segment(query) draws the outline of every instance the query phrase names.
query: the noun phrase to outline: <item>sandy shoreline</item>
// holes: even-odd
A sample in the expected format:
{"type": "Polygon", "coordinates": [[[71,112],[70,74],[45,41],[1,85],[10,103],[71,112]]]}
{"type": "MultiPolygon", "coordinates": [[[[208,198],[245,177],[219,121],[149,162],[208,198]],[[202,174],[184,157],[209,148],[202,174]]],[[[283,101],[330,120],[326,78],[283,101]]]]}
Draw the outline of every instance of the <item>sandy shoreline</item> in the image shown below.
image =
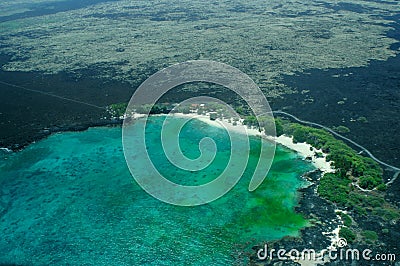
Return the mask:
{"type": "Polygon", "coordinates": [[[323,150],[314,148],[312,145],[305,143],[293,143],[293,137],[289,137],[285,135],[280,136],[275,138],[276,143],[278,143],[290,149],[295,151],[303,157],[306,158],[310,158],[313,165],[324,173],[331,173],[335,172],[331,162],[327,161],[326,157],[329,155],[321,151],[323,150]],[[317,156],[318,153],[321,156],[317,156]]]}
{"type": "Polygon", "coordinates": [[[243,124],[243,119],[239,120],[237,124],[238,125],[234,125],[226,119],[222,119],[210,120],[209,116],[205,115],[199,115],[196,113],[185,114],[179,113],[175,113],[171,116],[201,120],[203,122],[213,126],[220,127],[232,132],[236,132],[249,135],[250,136],[256,136],[265,137],[265,138],[292,150],[296,152],[305,159],[309,159],[312,164],[323,173],[331,173],[335,172],[331,162],[326,161],[327,154],[318,149],[316,149],[309,144],[305,143],[293,143],[293,137],[282,135],[278,137],[273,137],[265,135],[264,133],[255,128],[251,128],[243,124]]]}
{"type": "Polygon", "coordinates": [[[171,115],[173,116],[187,118],[193,119],[197,119],[212,126],[221,127],[219,128],[224,128],[229,131],[234,132],[245,134],[252,136],[262,136],[263,134],[256,129],[254,128],[249,128],[248,126],[244,125],[243,124],[243,119],[237,122],[237,125],[234,125],[226,119],[220,119],[212,120],[206,115],[200,115],[192,113],[190,114],[175,113],[171,115]]]}

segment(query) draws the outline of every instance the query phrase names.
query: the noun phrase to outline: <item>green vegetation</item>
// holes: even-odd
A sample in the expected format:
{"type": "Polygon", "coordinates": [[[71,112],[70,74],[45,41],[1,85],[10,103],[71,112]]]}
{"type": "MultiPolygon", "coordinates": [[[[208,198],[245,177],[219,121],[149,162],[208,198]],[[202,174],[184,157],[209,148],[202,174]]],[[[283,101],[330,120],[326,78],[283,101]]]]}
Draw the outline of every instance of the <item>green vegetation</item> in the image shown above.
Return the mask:
{"type": "Polygon", "coordinates": [[[242,107],[244,106],[240,106],[236,108],[235,107],[235,111],[240,115],[245,115],[246,112],[244,108],[242,107]]]}
{"type": "MultiPolygon", "coordinates": [[[[333,161],[336,171],[335,176],[343,180],[348,180],[339,183],[347,182],[348,184],[355,179],[359,179],[370,180],[366,178],[372,178],[375,185],[374,187],[383,183],[382,178],[383,171],[377,163],[371,159],[358,154],[343,142],[334,138],[333,135],[321,129],[317,129],[303,126],[298,124],[289,123],[285,128],[285,133],[293,136],[295,142],[305,142],[318,149],[320,149],[330,154],[326,157],[328,161],[333,161]]],[[[366,186],[370,184],[367,182],[366,186]]]]}
{"type": "MultiPolygon", "coordinates": [[[[163,104],[157,104],[153,106],[150,111],[150,114],[164,114],[170,112],[170,110],[173,108],[169,105],[163,104]]],[[[189,113],[190,111],[190,109],[188,108],[182,110],[182,113],[189,113]]]]}
{"type": "Polygon", "coordinates": [[[361,116],[356,120],[359,122],[364,123],[368,123],[368,121],[366,117],[362,116],[361,116]]]}
{"type": "MultiPolygon", "coordinates": [[[[190,106],[184,105],[179,105],[175,107],[174,112],[178,113],[189,114],[191,110],[190,106]]],[[[164,107],[158,108],[159,112],[154,112],[153,109],[156,108],[157,108],[156,105],[152,108],[152,110],[151,114],[156,114],[165,113],[163,114],[169,113],[170,109],[169,111],[168,107],[162,106],[164,107]]],[[[157,111],[157,109],[155,110],[157,111]]]]}
{"type": "Polygon", "coordinates": [[[386,191],[387,189],[387,185],[385,184],[381,184],[376,187],[379,191],[386,191]]]}
{"type": "Polygon", "coordinates": [[[359,182],[360,187],[367,189],[372,189],[376,187],[378,186],[376,185],[382,185],[377,183],[380,182],[371,176],[361,176],[359,182]]]}
{"type": "Polygon", "coordinates": [[[383,182],[383,169],[372,159],[359,154],[340,140],[335,139],[333,135],[321,129],[317,129],[304,126],[281,119],[280,123],[285,134],[293,136],[294,142],[305,142],[316,148],[328,153],[327,160],[332,161],[336,171],[335,173],[327,173],[321,179],[318,188],[318,192],[321,197],[325,198],[341,207],[360,215],[372,214],[381,217],[386,220],[398,219],[400,216],[399,210],[385,201],[382,191],[385,191],[386,186],[383,182]],[[360,190],[357,185],[363,189],[374,190],[366,192],[360,190]]]}
{"type": "MultiPolygon", "coordinates": [[[[197,114],[201,115],[202,114],[210,113],[211,119],[214,120],[220,118],[231,119],[233,115],[231,110],[225,105],[221,103],[211,102],[204,104],[192,103],[180,104],[162,103],[158,103],[154,105],[148,104],[144,104],[136,106],[133,106],[131,111],[141,114],[158,114],[179,113],[188,114],[193,111],[197,111],[197,114]]],[[[118,103],[108,106],[108,110],[111,115],[118,118],[124,115],[126,109],[128,105],[127,103],[118,103]]],[[[238,118],[233,119],[237,122],[238,118]]]]}
{"type": "Polygon", "coordinates": [[[278,118],[276,119],[275,119],[276,135],[276,136],[280,136],[284,134],[284,130],[282,122],[282,120],[278,118]]]}
{"type": "Polygon", "coordinates": [[[368,230],[366,230],[362,232],[362,236],[365,238],[366,242],[376,242],[374,241],[378,240],[378,236],[376,232],[374,231],[368,230]]]}
{"type": "Polygon", "coordinates": [[[256,117],[256,116],[251,115],[249,116],[245,116],[243,122],[243,124],[248,126],[251,127],[258,127],[260,126],[256,117]]]}
{"type": "MultiPolygon", "coordinates": [[[[148,113],[153,114],[157,114],[168,113],[173,109],[173,105],[169,104],[156,104],[152,106],[152,105],[148,104],[144,104],[139,106],[136,106],[132,109],[137,113],[144,114],[148,113]]],[[[115,117],[120,117],[124,115],[127,107],[129,103],[115,103],[117,104],[112,104],[108,107],[109,113],[115,117]]],[[[186,113],[190,113],[190,108],[187,106],[179,107],[178,105],[177,110],[179,112],[186,113]]]]}
{"type": "Polygon", "coordinates": [[[348,179],[338,178],[335,174],[330,173],[326,174],[321,178],[318,190],[319,195],[330,200],[331,201],[336,203],[340,205],[346,205],[348,201],[348,195],[352,188],[350,185],[352,181],[348,179]]]}
{"type": "Polygon", "coordinates": [[[333,127],[333,130],[339,133],[349,133],[350,131],[351,130],[347,127],[340,125],[341,126],[333,127]]]}
{"type": "Polygon", "coordinates": [[[120,117],[124,115],[128,104],[126,103],[117,103],[115,104],[111,104],[108,109],[111,114],[116,117],[120,117]]]}
{"type": "Polygon", "coordinates": [[[293,136],[295,142],[305,142],[318,149],[321,149],[325,152],[329,153],[326,160],[333,161],[336,171],[335,176],[343,180],[349,180],[347,181],[341,181],[340,183],[346,182],[350,183],[355,179],[367,178],[371,177],[373,180],[375,185],[374,187],[383,183],[382,178],[383,171],[377,163],[371,159],[358,154],[343,142],[334,138],[333,135],[321,129],[317,129],[303,126],[298,124],[289,123],[285,128],[285,133],[293,136]]]}
{"type": "Polygon", "coordinates": [[[216,120],[217,118],[217,113],[210,113],[210,120],[216,120]]]}
{"type": "Polygon", "coordinates": [[[342,238],[346,239],[348,243],[352,243],[356,240],[356,236],[352,230],[346,227],[342,227],[339,232],[339,237],[342,238]]]}
{"type": "Polygon", "coordinates": [[[244,117],[243,124],[248,126],[251,127],[255,127],[264,129],[264,130],[267,135],[271,135],[276,134],[276,136],[281,136],[284,132],[283,125],[281,119],[277,118],[278,119],[273,119],[272,117],[268,116],[262,116],[257,119],[257,117],[253,115],[249,115],[244,117]],[[275,133],[273,130],[275,127],[275,133]]]}
{"type": "Polygon", "coordinates": [[[338,212],[338,215],[340,215],[344,224],[346,227],[350,227],[352,224],[352,220],[350,216],[345,213],[341,212],[338,212]]]}

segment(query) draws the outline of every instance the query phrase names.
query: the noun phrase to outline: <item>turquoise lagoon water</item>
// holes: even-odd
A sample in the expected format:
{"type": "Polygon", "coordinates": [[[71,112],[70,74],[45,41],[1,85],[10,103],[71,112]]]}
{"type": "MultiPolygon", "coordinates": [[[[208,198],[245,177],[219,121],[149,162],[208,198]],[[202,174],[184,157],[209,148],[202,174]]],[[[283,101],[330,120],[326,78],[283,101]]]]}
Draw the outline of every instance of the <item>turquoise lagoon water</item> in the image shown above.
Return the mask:
{"type": "MultiPolygon", "coordinates": [[[[125,162],[121,141],[121,127],[108,128],[92,128],[84,132],[72,132],[56,134],[31,145],[21,152],[1,155],[0,168],[0,264],[9,263],[24,265],[66,264],[79,265],[229,265],[239,262],[246,262],[247,254],[252,253],[251,246],[259,242],[276,239],[289,235],[295,236],[307,223],[300,214],[296,214],[292,208],[299,202],[297,190],[303,183],[300,177],[303,173],[312,169],[311,165],[305,162],[293,152],[282,147],[278,147],[272,168],[263,184],[255,191],[250,193],[247,189],[257,158],[260,141],[255,138],[251,139],[252,152],[245,174],[236,186],[223,197],[209,204],[195,207],[178,207],[161,202],[151,197],[138,186],[130,174],[125,162]]],[[[186,156],[194,158],[199,155],[198,140],[207,135],[216,141],[218,152],[214,162],[204,170],[185,174],[166,162],[161,150],[159,130],[163,121],[163,117],[152,117],[148,125],[147,137],[148,151],[158,169],[176,183],[193,184],[205,183],[216,177],[226,164],[230,147],[227,132],[194,119],[181,132],[180,144],[186,156]]]]}

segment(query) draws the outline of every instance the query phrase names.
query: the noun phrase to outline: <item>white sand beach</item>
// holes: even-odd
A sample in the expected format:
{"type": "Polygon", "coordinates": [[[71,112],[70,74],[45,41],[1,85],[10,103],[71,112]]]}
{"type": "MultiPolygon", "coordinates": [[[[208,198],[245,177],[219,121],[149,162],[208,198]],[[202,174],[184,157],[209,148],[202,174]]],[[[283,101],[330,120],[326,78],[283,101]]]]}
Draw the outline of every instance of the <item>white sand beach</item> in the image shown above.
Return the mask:
{"type": "Polygon", "coordinates": [[[293,143],[293,137],[290,137],[283,135],[280,136],[275,138],[276,143],[278,143],[286,147],[295,151],[305,158],[311,158],[311,161],[315,167],[319,169],[324,173],[331,173],[335,171],[331,163],[326,160],[327,154],[323,152],[319,149],[316,149],[309,144],[305,143],[293,143]],[[318,153],[322,157],[317,156],[318,153]]]}
{"type": "Polygon", "coordinates": [[[185,117],[198,119],[208,124],[219,127],[222,127],[229,131],[233,131],[245,134],[252,136],[259,136],[264,137],[268,139],[295,151],[304,158],[310,158],[310,161],[313,165],[324,173],[331,173],[335,171],[331,163],[326,160],[327,154],[318,149],[316,149],[309,144],[305,143],[294,143],[293,138],[288,136],[282,135],[278,137],[271,138],[270,136],[265,135],[263,131],[261,132],[255,128],[251,128],[243,124],[243,119],[238,121],[238,125],[234,125],[226,119],[222,119],[210,120],[209,115],[199,115],[195,113],[185,114],[177,113],[172,115],[176,116],[185,117]],[[318,153],[321,156],[317,156],[318,153]]]}
{"type": "MultiPolygon", "coordinates": [[[[197,119],[203,122],[213,126],[220,127],[232,132],[236,132],[251,136],[257,136],[264,137],[269,140],[286,147],[296,152],[305,159],[308,158],[313,165],[324,173],[329,173],[336,172],[332,165],[332,162],[328,162],[326,159],[327,154],[318,149],[316,149],[309,144],[305,143],[293,143],[293,137],[282,135],[278,137],[274,137],[268,136],[262,131],[261,132],[255,128],[251,128],[243,124],[243,119],[237,120],[237,125],[233,125],[232,121],[227,119],[222,119],[218,118],[215,120],[211,120],[209,114],[203,114],[199,115],[194,111],[188,114],[178,113],[169,114],[173,116],[191,119],[197,119]],[[318,153],[321,156],[317,156],[318,153]]],[[[139,118],[144,117],[147,115],[134,113],[131,118],[139,118]]]]}

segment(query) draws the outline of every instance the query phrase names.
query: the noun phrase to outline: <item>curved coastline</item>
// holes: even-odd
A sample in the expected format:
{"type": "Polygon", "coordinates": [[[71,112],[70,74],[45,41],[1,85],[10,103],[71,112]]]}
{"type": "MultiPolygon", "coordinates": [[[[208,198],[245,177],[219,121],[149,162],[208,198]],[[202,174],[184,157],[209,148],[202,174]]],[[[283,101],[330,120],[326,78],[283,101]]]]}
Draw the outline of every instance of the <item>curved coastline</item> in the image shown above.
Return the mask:
{"type": "MultiPolygon", "coordinates": [[[[111,126],[122,125],[124,117],[110,117],[112,118],[99,119],[98,121],[89,123],[61,126],[56,126],[49,128],[43,130],[36,135],[33,140],[27,140],[17,144],[15,143],[7,145],[1,148],[0,149],[11,151],[18,151],[29,145],[31,143],[46,137],[51,134],[54,133],[70,131],[84,131],[91,127],[111,126]]],[[[345,140],[359,148],[371,158],[380,164],[385,166],[395,171],[394,177],[397,177],[400,172],[400,168],[388,164],[376,158],[371,152],[361,145],[325,126],[312,122],[302,120],[295,116],[289,113],[278,110],[279,111],[272,111],[273,114],[279,114],[287,116],[293,119],[297,122],[311,126],[319,127],[326,130],[336,136],[345,140]]],[[[294,143],[282,138],[278,138],[274,141],[282,145],[292,149],[306,157],[309,152],[305,152],[305,148],[298,145],[293,145],[294,143]]],[[[204,122],[212,123],[208,116],[202,116],[191,114],[176,113],[173,115],[182,115],[184,116],[189,115],[195,118],[201,119],[204,122]]],[[[256,131],[258,130],[247,127],[247,132],[254,135],[261,135],[256,131]]],[[[133,114],[133,118],[143,117],[143,114],[133,114]]],[[[396,180],[389,180],[388,184],[392,183],[396,180]]],[[[217,125],[215,122],[213,125],[217,125]]],[[[107,109],[102,107],[100,108],[107,109]]]]}
{"type": "MultiPolygon", "coordinates": [[[[14,186],[23,191],[32,189],[33,193],[37,191],[41,196],[30,197],[30,193],[22,193],[18,190],[10,196],[21,202],[26,202],[25,198],[32,198],[31,206],[36,206],[37,213],[41,215],[41,209],[48,204],[57,204],[58,200],[53,200],[60,196],[55,196],[47,190],[35,189],[36,184],[48,184],[52,187],[52,183],[56,184],[62,199],[65,190],[71,203],[82,201],[89,203],[77,204],[85,210],[78,216],[74,217],[78,219],[80,224],[87,225],[85,218],[89,218],[94,223],[100,218],[115,219],[121,215],[120,211],[125,210],[124,206],[133,210],[139,210],[145,205],[141,200],[150,200],[154,207],[164,209],[173,207],[163,205],[149,197],[141,197],[143,191],[137,186],[131,184],[133,180],[124,175],[127,171],[123,157],[121,144],[119,139],[121,131],[119,127],[108,128],[104,127],[88,130],[88,132],[55,134],[41,142],[36,143],[20,153],[15,153],[15,158],[20,158],[21,162],[27,161],[26,157],[31,156],[32,161],[28,160],[28,164],[15,164],[11,159],[8,165],[13,164],[15,169],[20,169],[27,174],[18,178],[12,178],[13,172],[9,172],[11,184],[17,183],[22,185],[14,186]],[[95,189],[100,188],[99,202],[92,195],[95,189]],[[47,202],[42,205],[35,203],[40,202],[45,198],[51,198],[52,201],[47,202]],[[104,167],[108,164],[119,165],[123,166],[119,170],[115,167],[104,167]],[[120,187],[113,193],[108,193],[113,186],[120,187]],[[53,175],[48,172],[54,172],[54,178],[46,178],[53,175]],[[79,187],[78,191],[67,189],[79,187]],[[139,194],[133,194],[132,190],[137,190],[139,194]],[[110,145],[110,140],[117,145],[110,145]],[[87,171],[88,166],[94,170],[87,171]],[[103,208],[97,209],[99,203],[103,208]],[[44,157],[39,156],[37,149],[44,157]],[[112,175],[119,176],[115,180],[112,175]],[[92,215],[83,215],[92,213],[89,211],[93,211],[92,215]],[[119,207],[122,202],[123,209],[119,207]],[[31,185],[26,186],[24,182],[31,185]],[[119,179],[125,182],[116,181],[119,179]],[[62,169],[70,169],[65,171],[62,169]]],[[[291,199],[283,201],[286,205],[282,205],[282,197],[277,197],[276,206],[283,206],[278,209],[274,206],[271,210],[276,210],[274,219],[270,219],[267,211],[262,211],[266,216],[259,215],[264,206],[268,210],[266,202],[268,198],[256,193],[247,193],[246,178],[243,182],[243,186],[235,186],[238,193],[234,190],[220,203],[223,212],[226,208],[226,204],[231,199],[248,198],[254,200],[239,200],[237,204],[229,204],[231,209],[245,210],[242,206],[251,206],[241,217],[234,212],[232,225],[227,224],[228,228],[235,228],[236,224],[244,224],[239,229],[244,231],[235,230],[231,232],[240,232],[242,236],[252,235],[257,232],[262,240],[269,239],[276,233],[279,238],[288,230],[297,236],[300,230],[305,224],[304,219],[293,208],[297,203],[299,178],[302,173],[311,168],[309,164],[301,161],[295,154],[285,149],[280,155],[282,160],[288,160],[284,165],[292,170],[287,173],[281,172],[282,166],[276,168],[277,173],[281,173],[271,180],[271,187],[264,190],[258,190],[259,193],[263,191],[270,196],[268,191],[277,187],[284,199],[291,199]],[[286,224],[281,229],[279,225],[281,220],[286,224]],[[246,231],[250,227],[254,225],[254,230],[246,231]],[[288,186],[281,186],[289,181],[288,186]],[[299,223],[300,228],[295,224],[299,223]],[[280,209],[284,212],[282,215],[280,209]]],[[[203,208],[194,208],[178,209],[178,215],[181,211],[198,212],[203,212],[202,217],[207,216],[218,224],[221,223],[219,218],[228,217],[228,213],[222,215],[216,209],[218,205],[210,205],[203,208]],[[209,210],[205,216],[204,210],[209,210]]],[[[74,204],[59,205],[63,217],[54,221],[64,225],[69,212],[75,209],[74,204]]],[[[230,237],[224,241],[224,235],[219,231],[206,231],[200,229],[208,234],[208,240],[212,237],[211,241],[220,240],[230,244],[230,237]]],[[[165,233],[161,242],[166,241],[173,244],[174,239],[178,250],[180,240],[171,235],[165,233]]],[[[201,134],[201,130],[210,130],[209,126],[194,120],[195,131],[201,134]]],[[[251,246],[247,244],[247,240],[254,239],[249,237],[243,244],[243,249],[250,250],[251,246]]],[[[207,248],[199,247],[211,257],[214,255],[207,248]]],[[[119,220],[114,221],[124,227],[127,223],[119,220]]],[[[137,234],[138,239],[144,238],[142,234],[137,234]]],[[[124,253],[115,249],[116,255],[124,253]]],[[[197,227],[201,229],[200,223],[194,223],[197,227]]],[[[215,133],[221,130],[210,129],[215,133]]],[[[179,223],[179,219],[170,219],[179,223]]],[[[26,212],[23,208],[19,208],[22,212],[26,212]]],[[[29,217],[37,216],[30,213],[29,217]]],[[[153,224],[147,220],[146,224],[153,224]]],[[[156,212],[150,211],[154,216],[156,212]]],[[[149,132],[157,132],[150,129],[149,132]]],[[[19,206],[16,202],[14,206],[19,206]]],[[[229,248],[233,245],[229,244],[229,248]]],[[[155,117],[159,121],[161,120],[155,117]]]]}
{"type": "MultiPolygon", "coordinates": [[[[320,197],[317,192],[317,187],[321,178],[324,173],[328,173],[332,170],[330,162],[326,161],[326,153],[323,157],[326,168],[319,168],[316,172],[304,174],[305,178],[312,183],[309,187],[298,189],[301,195],[298,206],[295,208],[297,212],[304,214],[306,218],[312,220],[311,226],[301,230],[301,243],[299,246],[299,238],[286,237],[280,241],[276,241],[276,243],[283,243],[287,246],[298,247],[304,246],[306,248],[310,242],[320,250],[334,245],[339,236],[339,229],[343,226],[343,222],[340,216],[335,213],[338,209],[335,204],[320,197]],[[315,223],[315,221],[322,221],[322,223],[315,223]],[[319,234],[319,237],[314,237],[319,234]]],[[[310,145],[305,143],[293,143],[293,138],[287,136],[283,136],[273,139],[278,143],[290,149],[295,151],[305,159],[309,160],[313,163],[312,159],[308,158],[311,152],[315,154],[317,150],[310,145]]],[[[220,127],[222,122],[234,129],[235,127],[226,121],[212,121],[206,116],[200,117],[195,114],[175,114],[177,115],[190,116],[194,118],[199,118],[206,122],[220,127]]],[[[57,128],[49,132],[47,136],[52,133],[66,131],[83,131],[93,126],[81,127],[74,128],[69,127],[63,128],[57,128]]],[[[122,119],[111,119],[109,120],[103,120],[101,124],[97,124],[92,127],[121,125],[122,119]]],[[[254,128],[248,128],[250,135],[255,135],[263,137],[263,133],[254,128]]],[[[144,115],[138,115],[133,117],[135,119],[144,115]]]]}

